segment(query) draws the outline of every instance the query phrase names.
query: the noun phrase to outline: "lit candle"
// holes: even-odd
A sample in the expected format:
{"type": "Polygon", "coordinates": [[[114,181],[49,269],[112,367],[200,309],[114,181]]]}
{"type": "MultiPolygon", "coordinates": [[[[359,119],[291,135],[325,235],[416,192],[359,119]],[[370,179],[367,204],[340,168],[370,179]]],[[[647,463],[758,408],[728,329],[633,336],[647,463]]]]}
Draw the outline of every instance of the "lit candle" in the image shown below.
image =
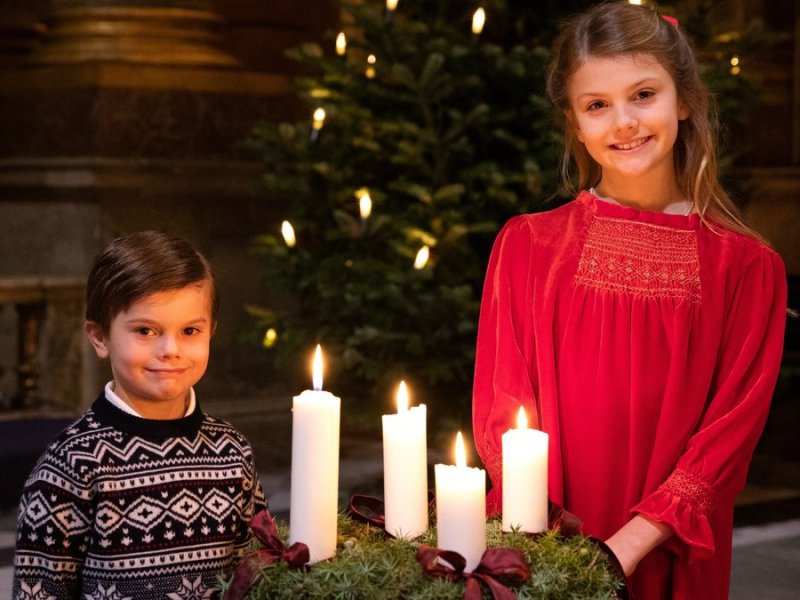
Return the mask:
{"type": "Polygon", "coordinates": [[[439,549],[456,551],[466,559],[466,571],[471,571],[478,565],[486,547],[485,493],[486,483],[485,470],[467,467],[463,439],[459,431],[456,443],[456,466],[435,464],[436,507],[437,521],[437,544],[439,549]]]}
{"type": "Polygon", "coordinates": [[[382,415],[383,433],[385,527],[387,532],[397,537],[414,538],[426,531],[428,527],[427,469],[426,418],[426,408],[425,404],[409,408],[409,400],[405,382],[400,381],[397,394],[397,414],[382,415]]]}
{"type": "Polygon", "coordinates": [[[485,23],[486,16],[484,8],[480,7],[473,13],[472,26],[472,32],[474,36],[478,36],[482,33],[485,23]]]}
{"type": "Polygon", "coordinates": [[[326,113],[324,109],[320,107],[315,110],[313,114],[312,121],[312,126],[311,139],[313,143],[319,138],[319,132],[323,126],[326,117],[326,113]]]}
{"type": "Polygon", "coordinates": [[[398,4],[398,0],[386,0],[386,8],[385,21],[387,24],[391,24],[394,12],[398,4]]]}
{"type": "Polygon", "coordinates": [[[375,77],[376,73],[375,65],[377,61],[377,57],[373,54],[369,54],[367,58],[368,65],[365,71],[365,76],[370,79],[375,77]]]}
{"type": "Polygon", "coordinates": [[[335,44],[336,54],[339,56],[344,56],[346,53],[347,44],[346,40],[346,36],[344,32],[340,32],[337,36],[335,44]]]}
{"type": "Polygon", "coordinates": [[[366,221],[371,214],[372,208],[372,201],[369,192],[366,188],[362,188],[359,192],[359,210],[362,221],[366,221]]]}
{"type": "Polygon", "coordinates": [[[296,245],[296,239],[295,232],[293,227],[289,221],[283,220],[281,227],[281,232],[287,247],[291,248],[296,245]]]}
{"type": "Polygon", "coordinates": [[[420,270],[424,268],[428,262],[430,255],[430,249],[428,245],[423,245],[418,251],[415,257],[414,266],[415,269],[420,270]]]}
{"type": "Polygon", "coordinates": [[[545,531],[548,525],[548,435],[538,430],[527,428],[527,420],[524,408],[519,408],[517,429],[508,430],[502,437],[502,464],[503,474],[502,527],[503,531],[511,531],[514,526],[525,532],[535,533],[545,531]]]}
{"type": "Polygon", "coordinates": [[[334,556],[336,547],[338,508],[338,478],[339,456],[340,399],[322,390],[322,351],[318,344],[313,361],[313,390],[307,390],[293,398],[290,518],[290,543],[302,542],[308,545],[311,563],[334,556]]]}

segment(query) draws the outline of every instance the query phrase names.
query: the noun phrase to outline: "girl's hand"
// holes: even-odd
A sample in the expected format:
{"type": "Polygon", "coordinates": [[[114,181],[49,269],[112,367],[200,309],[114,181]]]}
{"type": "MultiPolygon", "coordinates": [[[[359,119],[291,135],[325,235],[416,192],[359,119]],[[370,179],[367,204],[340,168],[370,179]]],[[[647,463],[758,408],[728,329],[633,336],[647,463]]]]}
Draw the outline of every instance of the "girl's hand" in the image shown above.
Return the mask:
{"type": "Polygon", "coordinates": [[[639,562],[651,551],[669,538],[674,533],[670,527],[662,523],[650,520],[640,515],[636,515],[605,542],[615,555],[621,565],[626,576],[631,576],[639,562]]]}

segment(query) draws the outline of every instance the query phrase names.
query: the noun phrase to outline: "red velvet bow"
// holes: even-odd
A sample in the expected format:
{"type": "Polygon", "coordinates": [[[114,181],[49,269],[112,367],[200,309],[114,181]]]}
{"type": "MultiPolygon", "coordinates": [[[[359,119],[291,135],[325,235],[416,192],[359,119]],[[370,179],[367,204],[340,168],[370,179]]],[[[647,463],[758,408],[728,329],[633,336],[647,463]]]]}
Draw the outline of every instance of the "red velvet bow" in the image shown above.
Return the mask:
{"type": "Polygon", "coordinates": [[[498,581],[495,577],[502,577],[515,585],[520,585],[530,579],[530,569],[523,555],[519,550],[507,548],[490,548],[485,551],[477,567],[471,572],[465,572],[466,562],[463,556],[454,551],[442,550],[421,544],[417,551],[416,558],[426,574],[452,581],[466,580],[463,600],[478,600],[482,598],[480,582],[486,584],[495,600],[515,600],[516,596],[513,591],[498,581]]]}
{"type": "Polygon", "coordinates": [[[566,510],[559,505],[552,502],[548,502],[549,507],[548,518],[548,528],[552,530],[559,530],[560,534],[568,538],[574,537],[581,532],[582,522],[576,515],[566,510]]]}
{"type": "Polygon", "coordinates": [[[308,546],[301,542],[296,542],[287,548],[278,533],[274,520],[267,510],[262,510],[251,519],[250,526],[255,537],[264,545],[264,549],[252,552],[243,559],[235,570],[229,587],[224,596],[224,600],[240,600],[245,597],[254,581],[255,577],[262,568],[280,561],[286,561],[291,568],[301,568],[309,562],[310,558],[308,546]]]}
{"type": "MultiPolygon", "coordinates": [[[[350,517],[357,521],[375,526],[383,530],[387,537],[395,537],[385,530],[385,504],[383,500],[379,498],[362,494],[354,494],[351,498],[348,508],[348,513],[350,517]]],[[[428,492],[429,510],[433,510],[435,505],[435,495],[429,490],[428,492]]]]}

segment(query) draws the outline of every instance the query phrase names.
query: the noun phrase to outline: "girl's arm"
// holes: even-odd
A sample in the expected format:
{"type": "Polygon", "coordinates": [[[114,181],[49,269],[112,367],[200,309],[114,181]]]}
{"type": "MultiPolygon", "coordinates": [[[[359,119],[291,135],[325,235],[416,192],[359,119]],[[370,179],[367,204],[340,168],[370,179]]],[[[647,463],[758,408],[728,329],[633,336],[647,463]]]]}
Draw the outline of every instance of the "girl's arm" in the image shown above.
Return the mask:
{"type": "Polygon", "coordinates": [[[640,515],[636,515],[605,542],[618,559],[626,576],[630,576],[638,564],[648,553],[671,537],[673,532],[669,525],[648,519],[640,515]]]}

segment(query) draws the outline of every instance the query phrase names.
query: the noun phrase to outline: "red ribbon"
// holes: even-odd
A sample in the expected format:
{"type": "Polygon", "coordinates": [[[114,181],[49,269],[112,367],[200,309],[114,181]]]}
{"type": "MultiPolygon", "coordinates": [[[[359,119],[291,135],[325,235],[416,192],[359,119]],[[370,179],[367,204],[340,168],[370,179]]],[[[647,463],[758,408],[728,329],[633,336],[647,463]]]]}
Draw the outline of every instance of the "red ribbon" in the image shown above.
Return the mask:
{"type": "Polygon", "coordinates": [[[242,560],[235,570],[229,587],[224,596],[224,600],[240,600],[244,598],[251,587],[257,575],[262,568],[277,562],[284,561],[292,568],[301,568],[309,562],[310,558],[308,546],[301,542],[296,542],[287,548],[278,533],[274,520],[267,510],[262,510],[253,517],[250,522],[251,529],[256,538],[264,545],[264,549],[250,553],[242,560]]]}
{"type": "Polygon", "coordinates": [[[507,548],[490,548],[485,551],[477,567],[471,572],[465,572],[466,562],[463,556],[454,551],[442,550],[422,544],[417,551],[416,558],[426,574],[452,581],[466,580],[463,600],[480,600],[482,596],[480,585],[481,581],[487,586],[495,600],[515,600],[515,593],[495,578],[501,577],[515,585],[520,585],[530,579],[530,569],[523,555],[519,550],[507,548]]]}
{"type": "Polygon", "coordinates": [[[679,25],[678,19],[672,16],[666,15],[661,15],[661,18],[672,25],[677,28],[679,25]]]}
{"type": "Polygon", "coordinates": [[[559,505],[552,502],[548,502],[549,506],[548,519],[548,528],[552,530],[559,530],[560,534],[568,538],[574,537],[581,532],[582,522],[576,515],[566,510],[559,505]]]}
{"type": "MultiPolygon", "coordinates": [[[[351,498],[348,508],[348,512],[351,518],[357,521],[375,526],[383,530],[387,537],[395,537],[385,529],[385,504],[383,500],[379,498],[362,494],[354,494],[351,498]]],[[[433,511],[435,504],[435,497],[432,491],[428,490],[428,503],[429,511],[433,511]]]]}

